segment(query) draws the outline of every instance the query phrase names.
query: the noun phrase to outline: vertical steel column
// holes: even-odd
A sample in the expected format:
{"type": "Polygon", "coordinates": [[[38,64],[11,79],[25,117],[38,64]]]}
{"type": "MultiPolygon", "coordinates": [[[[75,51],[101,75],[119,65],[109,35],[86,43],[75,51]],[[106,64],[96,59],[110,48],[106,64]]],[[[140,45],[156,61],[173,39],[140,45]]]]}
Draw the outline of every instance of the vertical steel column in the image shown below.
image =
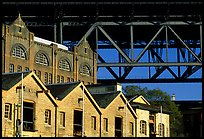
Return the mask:
{"type": "MultiPolygon", "coordinates": [[[[177,59],[178,61],[176,62],[180,63],[180,57],[179,48],[177,48],[177,59]]],[[[180,78],[181,73],[180,75],[181,72],[180,71],[180,66],[178,66],[178,77],[180,78]]]]}
{"type": "MultiPolygon", "coordinates": [[[[148,61],[150,64],[150,50],[148,50],[148,61]]],[[[151,78],[151,69],[149,65],[149,78],[151,78]]]]}
{"type": "Polygon", "coordinates": [[[57,42],[57,26],[55,21],[54,26],[54,42],[57,42]]]}
{"type": "Polygon", "coordinates": [[[202,42],[203,38],[202,33],[202,24],[201,22],[200,29],[200,44],[201,52],[200,50],[201,54],[201,60],[202,58],[202,42]]]}
{"type": "Polygon", "coordinates": [[[165,26],[166,38],[166,62],[168,62],[168,30],[167,26],[165,26]]]}
{"type": "Polygon", "coordinates": [[[62,45],[63,41],[63,22],[60,21],[60,29],[59,27],[60,31],[60,35],[59,33],[60,37],[60,42],[62,45]]]}
{"type": "Polygon", "coordinates": [[[130,27],[130,31],[131,43],[131,56],[133,62],[134,60],[134,47],[133,40],[134,42],[133,37],[133,27],[132,23],[130,27]]]}
{"type": "Polygon", "coordinates": [[[94,71],[93,76],[93,81],[95,84],[94,80],[95,82],[95,76],[96,78],[96,83],[97,81],[97,70],[98,56],[98,39],[99,41],[98,36],[98,30],[97,26],[95,27],[96,31],[95,29],[96,33],[96,51],[95,49],[96,53],[96,61],[97,59],[96,64],[94,61],[94,66],[93,69],[94,67],[93,73],[94,71]]]}
{"type": "Polygon", "coordinates": [[[96,26],[95,30],[96,28],[96,52],[98,55],[98,28],[96,26]]]}

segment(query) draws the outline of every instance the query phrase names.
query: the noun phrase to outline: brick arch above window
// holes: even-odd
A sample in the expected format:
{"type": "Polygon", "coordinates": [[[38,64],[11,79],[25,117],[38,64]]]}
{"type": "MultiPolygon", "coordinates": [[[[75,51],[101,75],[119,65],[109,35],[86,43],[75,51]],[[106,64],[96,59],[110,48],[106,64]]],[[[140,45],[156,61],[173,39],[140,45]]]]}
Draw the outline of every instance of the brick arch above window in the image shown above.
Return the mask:
{"type": "Polygon", "coordinates": [[[79,71],[81,75],[91,76],[90,66],[87,64],[83,63],[82,65],[81,63],[80,70],[81,71],[79,71]]]}
{"type": "Polygon", "coordinates": [[[35,59],[35,63],[40,64],[45,66],[49,66],[49,59],[47,55],[44,51],[40,51],[36,53],[35,59]]]}
{"type": "Polygon", "coordinates": [[[26,51],[25,53],[26,50],[24,46],[22,44],[18,43],[14,45],[11,50],[11,56],[22,59],[26,60],[27,59],[26,56],[26,51]]]}
{"type": "Polygon", "coordinates": [[[59,60],[58,67],[59,69],[67,71],[71,71],[71,66],[70,62],[68,58],[62,58],[59,60]]]}

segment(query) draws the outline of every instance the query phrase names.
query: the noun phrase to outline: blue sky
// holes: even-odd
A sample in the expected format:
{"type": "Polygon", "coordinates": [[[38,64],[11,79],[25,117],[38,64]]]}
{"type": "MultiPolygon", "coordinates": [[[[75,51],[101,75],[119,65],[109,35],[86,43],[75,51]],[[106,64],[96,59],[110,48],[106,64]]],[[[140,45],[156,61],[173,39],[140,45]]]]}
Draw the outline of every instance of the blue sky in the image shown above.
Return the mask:
{"type": "Polygon", "coordinates": [[[157,89],[158,88],[163,91],[170,95],[170,96],[174,93],[176,96],[176,100],[202,100],[202,83],[147,83],[144,83],[140,84],[123,84],[124,86],[127,85],[137,85],[143,88],[146,87],[151,90],[153,89],[157,89]]]}
{"type": "MultiPolygon", "coordinates": [[[[127,84],[122,84],[123,86],[130,85],[135,85],[139,86],[143,88],[146,87],[151,90],[154,89],[158,89],[158,88],[170,95],[175,94],[176,96],[176,100],[202,100],[202,83],[137,83],[131,84],[125,83],[127,84]]],[[[98,49],[98,52],[103,59],[108,63],[109,62],[114,62],[118,61],[118,52],[114,49],[98,49]]],[[[126,78],[132,78],[136,77],[137,79],[140,78],[147,78],[149,73],[148,70],[150,70],[146,67],[136,67],[138,68],[133,68],[132,70],[126,78]]],[[[114,79],[107,69],[101,66],[98,70],[98,78],[103,78],[107,79],[112,78],[114,79]]],[[[168,61],[171,62],[176,62],[177,58],[176,49],[168,49],[168,61]]],[[[195,43],[191,40],[184,40],[184,42],[188,45],[196,45],[200,46],[200,43],[198,39],[195,43]]],[[[173,78],[171,74],[166,70],[158,77],[169,78],[173,78]]],[[[202,77],[202,67],[201,69],[194,73],[191,77],[195,77],[198,78],[202,77]]],[[[143,49],[134,49],[134,59],[136,59],[138,55],[142,50],[143,49]]],[[[146,62],[147,60],[147,51],[142,57],[139,62],[146,62]]],[[[162,58],[165,62],[166,58],[166,49],[162,49],[162,58]]],[[[200,50],[201,49],[197,48],[196,49],[192,49],[197,56],[200,52],[200,50]]],[[[143,45],[144,47],[148,44],[146,42],[140,41],[140,43],[134,45],[143,45]]],[[[178,71],[177,67],[170,67],[176,74],[178,71]]],[[[188,53],[187,49],[183,49],[185,52],[185,56],[187,60],[188,58],[188,53]]],[[[155,72],[155,68],[153,66],[151,69],[151,74],[152,76],[155,72]]],[[[186,69],[186,67],[181,67],[181,73],[183,73],[186,69]]],[[[170,39],[169,43],[170,45],[174,45],[174,41],[170,39]]],[[[117,74],[118,72],[118,68],[114,67],[112,68],[117,74]]],[[[161,45],[166,45],[166,43],[164,42],[154,41],[157,43],[164,43],[161,45]]],[[[181,59],[180,57],[181,62],[185,62],[180,54],[181,59]]],[[[130,52],[127,56],[131,57],[130,52]]],[[[109,41],[106,41],[109,43],[106,45],[110,45],[109,41]]],[[[104,43],[101,44],[105,45],[104,43]]]]}
{"type": "MultiPolygon", "coordinates": [[[[158,88],[170,95],[175,94],[176,96],[176,100],[202,100],[202,83],[138,83],[130,84],[126,83],[121,85],[124,85],[122,86],[131,85],[135,85],[139,86],[143,88],[146,87],[150,90],[154,89],[158,89],[158,88]]],[[[112,50],[108,49],[110,50],[99,50],[98,52],[106,62],[116,62],[118,57],[118,52],[117,54],[116,50],[112,50]]],[[[127,77],[128,78],[135,78],[133,77],[140,78],[147,78],[148,76],[148,68],[146,67],[136,67],[131,71],[127,77]]],[[[104,78],[108,79],[109,78],[113,78],[112,76],[106,68],[102,67],[101,66],[98,70],[98,78],[104,78]]],[[[173,51],[175,50],[170,50],[169,53],[169,61],[174,62],[176,57],[175,53],[173,51]]],[[[171,74],[166,69],[159,77],[168,78],[170,77],[173,78],[171,74]]],[[[202,77],[202,67],[201,69],[195,72],[191,77],[202,77]]],[[[147,54],[145,54],[141,59],[141,61],[145,62],[146,60],[147,54]]],[[[172,70],[176,73],[177,73],[177,67],[171,67],[172,70]]],[[[151,75],[155,74],[155,70],[153,67],[151,71],[151,75]]],[[[114,67],[115,68],[111,68],[117,73],[118,72],[118,68],[114,67]]],[[[186,67],[182,67],[181,70],[183,73],[186,69],[186,67]]],[[[135,51],[135,58],[139,53],[139,51],[135,51]]],[[[165,59],[165,53],[162,58],[165,59]]],[[[197,50],[195,54],[198,54],[197,50]]]]}

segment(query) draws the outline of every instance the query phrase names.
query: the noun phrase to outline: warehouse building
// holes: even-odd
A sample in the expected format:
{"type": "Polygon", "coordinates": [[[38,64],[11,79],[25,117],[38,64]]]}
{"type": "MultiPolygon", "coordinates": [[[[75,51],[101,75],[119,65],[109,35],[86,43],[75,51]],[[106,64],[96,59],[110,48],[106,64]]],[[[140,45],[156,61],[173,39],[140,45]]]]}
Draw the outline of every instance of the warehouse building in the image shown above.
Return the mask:
{"type": "Polygon", "coordinates": [[[38,77],[46,84],[81,81],[85,84],[93,84],[97,83],[97,78],[96,80],[97,74],[97,55],[91,48],[86,39],[83,40],[82,43],[72,49],[69,48],[63,45],[40,38],[34,35],[34,33],[30,32],[23,21],[19,15],[15,21],[9,25],[3,24],[2,29],[2,73],[9,72],[16,72],[27,71],[31,70],[35,72],[38,77]]]}

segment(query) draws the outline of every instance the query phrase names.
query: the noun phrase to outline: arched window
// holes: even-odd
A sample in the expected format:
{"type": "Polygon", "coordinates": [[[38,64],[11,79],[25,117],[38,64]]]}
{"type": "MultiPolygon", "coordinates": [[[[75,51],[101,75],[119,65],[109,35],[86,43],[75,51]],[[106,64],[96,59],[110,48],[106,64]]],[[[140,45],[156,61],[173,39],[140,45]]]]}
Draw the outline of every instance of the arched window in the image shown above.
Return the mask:
{"type": "Polygon", "coordinates": [[[47,66],[48,66],[48,59],[45,54],[41,53],[38,53],[36,57],[36,62],[37,64],[41,64],[47,66]]]}
{"type": "Polygon", "coordinates": [[[80,73],[81,75],[85,75],[90,76],[90,68],[86,65],[82,65],[80,69],[80,73]]]}
{"type": "Polygon", "coordinates": [[[12,56],[15,57],[23,59],[25,59],[25,52],[23,48],[21,47],[23,46],[17,45],[16,45],[14,49],[12,51],[12,56]]]}
{"type": "Polygon", "coordinates": [[[140,122],[140,132],[141,134],[145,134],[146,136],[147,132],[147,126],[146,121],[142,120],[140,122]]]}
{"type": "Polygon", "coordinates": [[[67,61],[69,60],[63,59],[61,61],[60,59],[59,65],[59,69],[66,70],[67,71],[71,71],[69,62],[67,61]]]}

